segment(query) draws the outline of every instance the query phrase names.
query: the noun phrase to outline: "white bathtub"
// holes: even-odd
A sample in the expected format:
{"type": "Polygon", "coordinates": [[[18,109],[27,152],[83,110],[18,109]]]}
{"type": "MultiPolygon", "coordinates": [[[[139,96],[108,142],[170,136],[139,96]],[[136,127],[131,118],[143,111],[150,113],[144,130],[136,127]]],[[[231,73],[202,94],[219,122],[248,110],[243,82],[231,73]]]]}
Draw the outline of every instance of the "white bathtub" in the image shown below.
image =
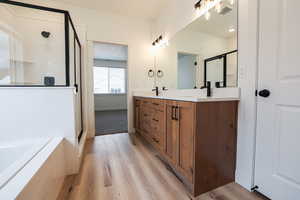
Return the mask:
{"type": "Polygon", "coordinates": [[[24,142],[16,142],[12,144],[0,144],[0,190],[5,186],[7,182],[8,182],[38,153],[49,142],[49,139],[38,139],[40,140],[35,140],[24,142]]]}
{"type": "MultiPolygon", "coordinates": [[[[33,183],[33,179],[43,167],[45,168],[46,163],[62,142],[64,140],[61,138],[55,138],[53,139],[39,139],[27,141],[11,143],[11,144],[0,143],[0,199],[2,200],[25,199],[23,198],[19,198],[20,194],[26,197],[24,190],[31,187],[29,185],[33,183]]],[[[41,180],[45,179],[44,182],[48,182],[47,178],[53,178],[40,171],[38,179],[41,180]]],[[[63,162],[63,150],[60,150],[59,158],[59,162],[63,162]]],[[[60,172],[60,177],[63,176],[60,172]]],[[[46,187],[44,190],[47,191],[46,187]]]]}

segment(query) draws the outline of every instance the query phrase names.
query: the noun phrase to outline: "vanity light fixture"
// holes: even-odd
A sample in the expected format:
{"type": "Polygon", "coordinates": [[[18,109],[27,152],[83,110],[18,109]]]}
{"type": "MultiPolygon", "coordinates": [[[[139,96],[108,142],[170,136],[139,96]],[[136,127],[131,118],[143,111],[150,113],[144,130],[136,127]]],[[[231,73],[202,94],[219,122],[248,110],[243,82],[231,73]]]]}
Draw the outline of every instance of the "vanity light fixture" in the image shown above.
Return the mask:
{"type": "Polygon", "coordinates": [[[204,0],[199,0],[195,5],[195,9],[199,10],[201,7],[202,3],[200,3],[204,0]]]}
{"type": "Polygon", "coordinates": [[[233,28],[231,28],[228,30],[230,33],[235,32],[235,29],[233,28]]]}
{"type": "Polygon", "coordinates": [[[196,10],[199,10],[203,7],[205,7],[214,2],[216,0],[198,0],[194,6],[196,10]]]}
{"type": "Polygon", "coordinates": [[[160,43],[162,39],[162,35],[160,35],[159,38],[158,38],[154,41],[153,41],[152,45],[155,46],[160,44],[158,43],[160,43]]]}
{"type": "Polygon", "coordinates": [[[156,40],[152,42],[152,45],[155,46],[160,46],[158,47],[162,46],[165,47],[163,46],[168,46],[168,40],[164,39],[162,35],[160,35],[156,40]]]}
{"type": "Polygon", "coordinates": [[[214,6],[217,13],[220,13],[222,10],[222,1],[220,0],[199,0],[194,6],[197,11],[199,11],[203,10],[204,11],[199,13],[202,14],[204,14],[205,19],[208,20],[210,19],[211,15],[210,11],[208,10],[214,6]],[[204,9],[204,10],[202,9],[203,7],[204,9]]]}

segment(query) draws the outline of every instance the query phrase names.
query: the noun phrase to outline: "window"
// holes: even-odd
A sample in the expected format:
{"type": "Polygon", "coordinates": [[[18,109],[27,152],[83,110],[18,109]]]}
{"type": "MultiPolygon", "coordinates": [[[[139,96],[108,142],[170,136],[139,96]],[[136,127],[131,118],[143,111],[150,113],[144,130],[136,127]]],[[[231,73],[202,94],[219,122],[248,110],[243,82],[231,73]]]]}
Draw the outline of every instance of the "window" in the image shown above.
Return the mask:
{"type": "Polygon", "coordinates": [[[126,91],[126,72],[124,68],[120,68],[100,67],[94,67],[94,93],[97,94],[116,94],[125,93],[126,91]]]}

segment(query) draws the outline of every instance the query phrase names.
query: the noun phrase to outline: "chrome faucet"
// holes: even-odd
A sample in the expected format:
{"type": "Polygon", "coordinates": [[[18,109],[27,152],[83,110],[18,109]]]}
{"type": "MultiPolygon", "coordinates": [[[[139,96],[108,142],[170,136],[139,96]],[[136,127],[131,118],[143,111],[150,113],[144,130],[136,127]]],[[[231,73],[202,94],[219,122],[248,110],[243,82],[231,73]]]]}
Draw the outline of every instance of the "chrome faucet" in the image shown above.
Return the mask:
{"type": "Polygon", "coordinates": [[[159,96],[159,89],[157,85],[155,88],[156,89],[153,89],[151,90],[156,92],[156,96],[159,96]]]}
{"type": "Polygon", "coordinates": [[[211,83],[212,82],[208,81],[206,82],[206,86],[201,87],[200,89],[205,89],[206,87],[207,91],[207,97],[211,97],[211,83]]]}

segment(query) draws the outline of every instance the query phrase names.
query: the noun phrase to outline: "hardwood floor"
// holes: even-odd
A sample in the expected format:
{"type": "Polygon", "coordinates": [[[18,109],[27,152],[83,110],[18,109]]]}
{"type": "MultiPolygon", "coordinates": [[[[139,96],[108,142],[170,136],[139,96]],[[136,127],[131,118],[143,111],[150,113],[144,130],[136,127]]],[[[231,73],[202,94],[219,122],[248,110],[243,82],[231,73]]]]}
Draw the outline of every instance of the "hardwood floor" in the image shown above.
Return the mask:
{"type": "MultiPolygon", "coordinates": [[[[79,175],[75,177],[72,190],[69,195],[63,195],[66,199],[73,200],[164,200],[188,200],[192,199],[182,184],[166,167],[153,150],[149,146],[139,139],[136,140],[136,146],[131,144],[128,134],[119,134],[115,135],[101,136],[89,141],[88,142],[85,151],[85,156],[81,170],[79,175]]],[[[256,194],[247,191],[237,184],[233,183],[199,196],[196,200],[263,200],[264,198],[260,197],[256,194]]]]}

